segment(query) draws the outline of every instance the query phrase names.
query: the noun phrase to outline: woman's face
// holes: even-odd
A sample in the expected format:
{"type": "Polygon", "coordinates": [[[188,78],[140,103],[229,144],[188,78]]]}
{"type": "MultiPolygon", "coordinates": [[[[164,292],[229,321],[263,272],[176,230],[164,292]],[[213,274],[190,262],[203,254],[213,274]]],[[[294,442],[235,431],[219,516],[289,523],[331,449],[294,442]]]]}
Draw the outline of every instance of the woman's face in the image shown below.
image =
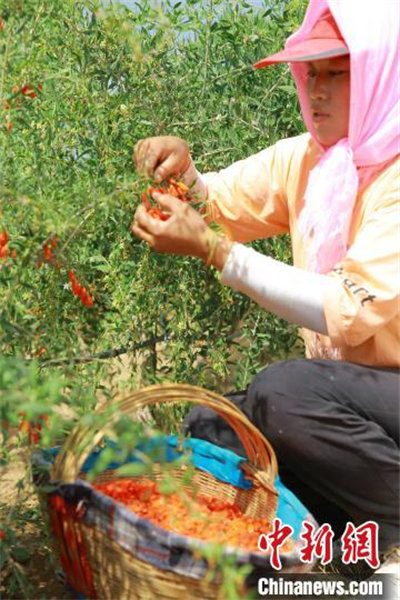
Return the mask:
{"type": "Polygon", "coordinates": [[[349,56],[320,60],[307,63],[307,93],[309,101],[312,120],[319,142],[325,146],[330,146],[335,144],[341,139],[348,136],[350,101],[350,60],[349,56]]]}

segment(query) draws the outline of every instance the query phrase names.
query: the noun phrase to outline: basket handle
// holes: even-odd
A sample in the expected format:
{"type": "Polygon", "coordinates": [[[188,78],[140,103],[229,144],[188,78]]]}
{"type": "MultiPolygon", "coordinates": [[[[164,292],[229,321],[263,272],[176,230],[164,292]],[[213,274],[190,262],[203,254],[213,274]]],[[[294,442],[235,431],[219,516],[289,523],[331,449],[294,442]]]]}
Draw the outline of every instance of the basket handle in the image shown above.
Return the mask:
{"type": "MultiPolygon", "coordinates": [[[[104,413],[108,407],[115,406],[127,416],[132,416],[139,410],[147,406],[158,403],[167,403],[172,404],[184,402],[189,402],[213,409],[229,424],[236,433],[244,448],[250,463],[242,463],[243,470],[252,477],[254,485],[261,485],[269,490],[274,489],[275,478],[278,472],[276,456],[270,444],[262,434],[249,420],[231,401],[219,394],[199,387],[186,384],[161,384],[146,387],[112,399],[110,403],[96,410],[97,414],[104,413]]],[[[67,439],[56,458],[51,472],[52,480],[64,483],[71,483],[76,479],[87,457],[104,436],[107,426],[99,429],[94,426],[86,426],[82,424],[78,424],[67,439]]],[[[115,411],[107,423],[110,424],[117,419],[118,415],[115,411]]]]}

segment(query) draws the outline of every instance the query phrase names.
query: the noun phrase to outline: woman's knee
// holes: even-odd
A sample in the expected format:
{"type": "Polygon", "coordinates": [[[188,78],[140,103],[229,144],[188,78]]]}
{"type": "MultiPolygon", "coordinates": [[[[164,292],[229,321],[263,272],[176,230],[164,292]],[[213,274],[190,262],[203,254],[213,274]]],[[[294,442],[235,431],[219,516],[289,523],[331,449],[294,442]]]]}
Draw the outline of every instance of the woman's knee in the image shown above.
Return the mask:
{"type": "MultiPolygon", "coordinates": [[[[243,409],[246,414],[273,444],[275,440],[281,442],[283,433],[299,426],[299,417],[307,411],[313,387],[311,382],[315,377],[311,371],[316,371],[316,365],[311,365],[309,359],[295,359],[275,363],[262,370],[254,377],[248,390],[247,397],[243,409]]],[[[320,402],[324,402],[325,398],[321,397],[320,402]]]]}
{"type": "Polygon", "coordinates": [[[289,360],[277,362],[270,365],[258,373],[253,379],[250,386],[249,391],[257,396],[266,395],[270,397],[276,395],[288,395],[295,396],[301,394],[317,387],[320,380],[326,379],[327,374],[324,370],[327,366],[328,361],[317,361],[309,359],[291,359],[289,360]]]}

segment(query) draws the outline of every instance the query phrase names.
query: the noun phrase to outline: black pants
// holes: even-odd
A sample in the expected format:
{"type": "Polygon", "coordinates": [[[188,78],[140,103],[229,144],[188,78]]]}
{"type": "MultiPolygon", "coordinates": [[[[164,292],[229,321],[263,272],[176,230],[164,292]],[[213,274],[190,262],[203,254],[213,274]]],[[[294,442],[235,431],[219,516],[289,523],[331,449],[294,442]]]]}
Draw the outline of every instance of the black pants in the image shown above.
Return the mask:
{"type": "MultiPolygon", "coordinates": [[[[369,520],[379,523],[379,548],[382,553],[392,545],[399,545],[399,392],[400,371],[372,368],[340,361],[298,359],[273,364],[256,375],[246,391],[227,395],[261,431],[274,447],[278,460],[280,476],[284,484],[295,493],[319,523],[330,523],[337,537],[341,535],[348,520],[357,525],[369,520]]],[[[211,409],[196,407],[185,418],[185,429],[194,437],[201,438],[244,455],[243,447],[230,427],[211,409]]]]}

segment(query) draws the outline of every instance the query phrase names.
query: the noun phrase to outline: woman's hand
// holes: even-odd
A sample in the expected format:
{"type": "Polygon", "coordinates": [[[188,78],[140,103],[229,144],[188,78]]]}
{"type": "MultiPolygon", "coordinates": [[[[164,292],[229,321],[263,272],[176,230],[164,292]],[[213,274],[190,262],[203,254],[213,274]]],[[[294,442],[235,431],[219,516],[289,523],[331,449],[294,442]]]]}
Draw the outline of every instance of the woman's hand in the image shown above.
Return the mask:
{"type": "Polygon", "coordinates": [[[150,177],[159,182],[171,175],[182,175],[192,165],[192,161],[188,144],[181,138],[174,136],[160,136],[156,137],[151,137],[139,140],[134,148],[133,159],[138,171],[150,177]]]}
{"type": "Polygon", "coordinates": [[[207,266],[213,265],[217,270],[222,271],[232,247],[232,242],[224,236],[219,236],[207,226],[201,215],[189,204],[169,195],[155,192],[152,196],[160,206],[163,211],[169,213],[169,218],[165,221],[154,218],[147,213],[145,206],[141,205],[137,208],[131,228],[132,233],[140,239],[146,242],[155,250],[162,253],[169,253],[197,257],[203,260],[207,266]]]}
{"type": "Polygon", "coordinates": [[[154,218],[148,214],[144,206],[140,205],[137,210],[131,228],[132,233],[140,239],[144,240],[155,250],[159,252],[193,256],[206,260],[209,252],[209,235],[213,233],[207,226],[198,212],[188,204],[170,195],[153,193],[152,197],[157,201],[163,211],[169,213],[170,217],[165,221],[154,218]]]}

